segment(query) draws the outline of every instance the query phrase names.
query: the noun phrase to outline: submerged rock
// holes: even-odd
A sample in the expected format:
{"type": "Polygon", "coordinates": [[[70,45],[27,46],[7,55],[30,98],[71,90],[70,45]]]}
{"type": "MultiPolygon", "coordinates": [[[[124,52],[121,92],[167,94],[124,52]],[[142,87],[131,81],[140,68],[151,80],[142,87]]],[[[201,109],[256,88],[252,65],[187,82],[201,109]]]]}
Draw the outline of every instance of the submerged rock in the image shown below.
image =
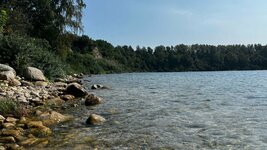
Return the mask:
{"type": "Polygon", "coordinates": [[[91,86],[91,89],[99,89],[103,88],[103,85],[95,84],[91,86]]]}
{"type": "Polygon", "coordinates": [[[76,83],[72,83],[70,84],[69,84],[66,90],[66,93],[69,94],[74,95],[76,97],[83,97],[87,95],[88,93],[86,91],[80,84],[76,83]]]}
{"type": "Polygon", "coordinates": [[[85,105],[88,106],[96,105],[102,103],[102,99],[92,94],[91,94],[87,96],[85,100],[85,105]]]}
{"type": "Polygon", "coordinates": [[[28,129],[29,127],[31,131],[30,132],[35,135],[38,136],[46,136],[51,134],[52,133],[51,129],[43,125],[42,121],[31,121],[27,123],[28,129]]]}
{"type": "Polygon", "coordinates": [[[94,125],[102,125],[106,120],[106,119],[99,115],[93,114],[91,114],[88,118],[86,122],[87,124],[94,125]]]}
{"type": "Polygon", "coordinates": [[[38,119],[42,120],[42,122],[44,125],[48,125],[48,126],[63,122],[65,122],[70,120],[74,117],[68,115],[64,115],[59,113],[55,111],[50,111],[52,112],[42,112],[38,117],[38,119]]]}
{"type": "Polygon", "coordinates": [[[95,84],[91,86],[92,91],[93,90],[98,89],[110,89],[107,87],[99,84],[95,84]]]}

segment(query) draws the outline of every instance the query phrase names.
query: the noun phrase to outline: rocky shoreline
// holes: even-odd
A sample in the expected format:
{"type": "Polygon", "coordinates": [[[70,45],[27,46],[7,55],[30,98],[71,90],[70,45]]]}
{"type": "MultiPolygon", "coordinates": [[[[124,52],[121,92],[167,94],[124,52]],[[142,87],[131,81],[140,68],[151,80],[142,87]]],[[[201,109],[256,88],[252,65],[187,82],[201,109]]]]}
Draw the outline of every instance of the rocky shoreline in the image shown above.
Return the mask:
{"type": "MultiPolygon", "coordinates": [[[[0,64],[0,150],[12,149],[26,149],[32,147],[44,147],[50,143],[48,139],[53,133],[51,127],[64,122],[71,121],[74,116],[60,113],[62,109],[66,109],[68,107],[77,107],[83,98],[85,107],[99,104],[103,102],[102,99],[92,94],[88,93],[82,85],[83,74],[76,74],[62,78],[55,79],[54,81],[48,81],[43,74],[41,70],[33,67],[27,67],[24,72],[23,77],[16,76],[16,71],[9,66],[0,64]],[[13,107],[7,108],[11,103],[13,107]],[[12,108],[16,110],[7,110],[12,108]]],[[[95,114],[90,114],[85,122],[92,125],[101,125],[106,121],[105,118],[95,114]]],[[[101,89],[106,87],[99,85],[93,85],[91,89],[101,89]]]]}

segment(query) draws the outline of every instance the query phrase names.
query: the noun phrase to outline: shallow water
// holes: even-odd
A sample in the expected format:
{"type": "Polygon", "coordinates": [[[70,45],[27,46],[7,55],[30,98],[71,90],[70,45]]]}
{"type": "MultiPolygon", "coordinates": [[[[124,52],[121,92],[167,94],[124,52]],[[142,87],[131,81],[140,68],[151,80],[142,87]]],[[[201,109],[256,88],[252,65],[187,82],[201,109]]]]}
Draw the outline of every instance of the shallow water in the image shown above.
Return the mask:
{"type": "Polygon", "coordinates": [[[78,117],[75,121],[71,123],[63,125],[58,128],[58,138],[54,142],[58,148],[67,149],[81,149],[93,147],[97,147],[101,149],[179,149],[265,149],[267,144],[267,71],[234,71],[230,72],[196,72],[174,73],[142,73],[97,75],[86,79],[93,81],[84,83],[89,88],[93,83],[102,84],[112,88],[109,90],[97,90],[92,92],[101,97],[106,101],[99,106],[86,108],[82,106],[68,111],[78,117]],[[84,123],[88,116],[92,112],[99,114],[105,117],[107,121],[103,126],[97,127],[88,126],[84,123]],[[69,135],[73,132],[73,136],[69,135]]]}

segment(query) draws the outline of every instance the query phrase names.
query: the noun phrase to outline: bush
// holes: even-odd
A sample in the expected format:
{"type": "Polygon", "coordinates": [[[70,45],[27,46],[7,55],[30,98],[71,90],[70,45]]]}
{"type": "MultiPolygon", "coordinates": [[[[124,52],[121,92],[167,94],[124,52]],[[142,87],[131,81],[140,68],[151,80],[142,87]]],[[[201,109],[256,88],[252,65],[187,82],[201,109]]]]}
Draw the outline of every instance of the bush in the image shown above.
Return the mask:
{"type": "Polygon", "coordinates": [[[22,74],[22,70],[26,67],[31,66],[41,69],[48,78],[52,78],[62,76],[64,73],[63,69],[67,66],[62,63],[61,59],[56,56],[56,54],[49,50],[51,49],[47,41],[38,39],[20,36],[13,35],[9,35],[7,36],[1,36],[0,39],[0,63],[7,63],[13,67],[14,67],[18,74],[22,74]]]}
{"type": "Polygon", "coordinates": [[[22,105],[13,101],[12,99],[7,98],[3,98],[1,99],[0,100],[0,114],[4,116],[8,116],[13,115],[11,116],[19,117],[24,116],[28,114],[28,109],[24,109],[26,108],[22,105]]]}
{"type": "Polygon", "coordinates": [[[71,66],[70,67],[73,72],[77,72],[90,73],[95,74],[99,73],[104,72],[103,68],[99,65],[92,55],[88,54],[84,54],[74,53],[70,55],[69,55],[67,59],[67,63],[71,66]]]}
{"type": "Polygon", "coordinates": [[[120,64],[113,60],[102,59],[98,59],[100,60],[97,60],[97,62],[99,65],[100,66],[104,69],[102,70],[105,70],[105,73],[120,73],[128,70],[124,65],[120,64]]]}

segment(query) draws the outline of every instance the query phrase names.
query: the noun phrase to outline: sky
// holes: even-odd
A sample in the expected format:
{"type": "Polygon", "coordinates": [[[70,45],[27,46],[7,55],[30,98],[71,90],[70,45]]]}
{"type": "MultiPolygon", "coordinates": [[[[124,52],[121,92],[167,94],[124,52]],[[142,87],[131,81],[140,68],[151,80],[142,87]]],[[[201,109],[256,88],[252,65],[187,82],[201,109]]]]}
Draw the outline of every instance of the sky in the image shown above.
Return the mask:
{"type": "Polygon", "coordinates": [[[188,44],[186,45],[197,44],[226,45],[231,44],[267,44],[267,0],[84,0],[87,6],[84,12],[83,22],[85,34],[94,39],[102,39],[111,43],[115,46],[119,45],[144,46],[148,46],[153,47],[161,45],[170,46],[180,44],[188,44]]]}

